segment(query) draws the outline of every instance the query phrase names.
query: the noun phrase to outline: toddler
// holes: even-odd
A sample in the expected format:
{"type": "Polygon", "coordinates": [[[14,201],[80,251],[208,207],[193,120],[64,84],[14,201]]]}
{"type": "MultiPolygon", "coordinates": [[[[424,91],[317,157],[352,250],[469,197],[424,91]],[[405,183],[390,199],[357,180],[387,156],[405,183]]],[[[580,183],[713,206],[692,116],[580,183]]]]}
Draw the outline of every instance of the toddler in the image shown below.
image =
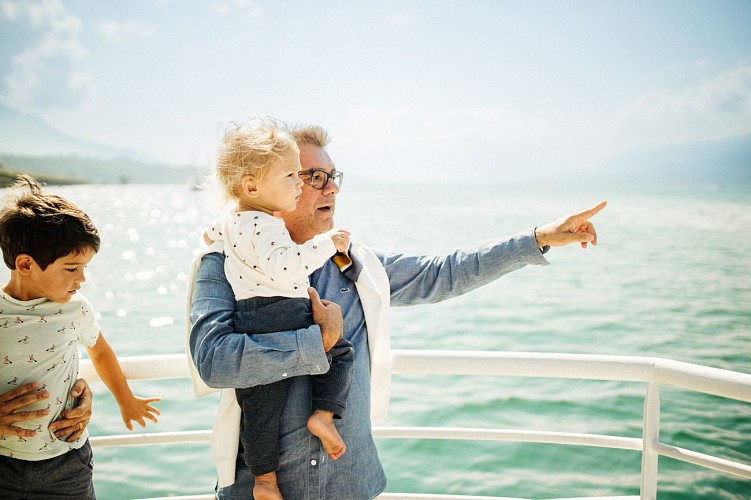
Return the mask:
{"type": "MultiPolygon", "coordinates": [[[[222,241],[226,257],[225,272],[236,297],[235,330],[255,335],[308,328],[313,322],[308,291],[308,276],[338,252],[347,252],[349,245],[349,232],[333,229],[298,246],[291,238],[278,214],[294,210],[301,192],[299,149],[282,123],[269,119],[258,119],[248,124],[236,126],[226,134],[220,147],[216,164],[217,176],[227,198],[235,202],[234,209],[224,217],[211,224],[205,235],[206,242],[222,241]]],[[[241,438],[244,460],[255,477],[254,499],[281,498],[276,481],[276,470],[279,464],[278,441],[279,420],[286,399],[288,378],[270,384],[235,390],[242,413],[241,438]]],[[[329,351],[330,365],[327,373],[313,377],[312,402],[313,411],[308,420],[308,430],[321,440],[326,453],[334,460],[343,454],[346,447],[334,424],[334,419],[342,416],[349,390],[354,353],[350,343],[343,338],[329,351]]]]}

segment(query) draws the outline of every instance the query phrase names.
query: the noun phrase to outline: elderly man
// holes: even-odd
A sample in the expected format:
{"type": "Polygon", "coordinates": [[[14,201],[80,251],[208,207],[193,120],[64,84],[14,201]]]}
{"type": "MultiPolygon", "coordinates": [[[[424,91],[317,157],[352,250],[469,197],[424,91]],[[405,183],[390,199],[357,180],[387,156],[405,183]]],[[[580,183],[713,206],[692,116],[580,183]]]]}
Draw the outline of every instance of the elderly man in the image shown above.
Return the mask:
{"type": "MultiPolygon", "coordinates": [[[[593,208],[493,243],[439,257],[379,253],[353,241],[345,263],[335,258],[310,276],[310,293],[315,324],[307,329],[254,336],[233,332],[234,296],[224,274],[224,256],[216,251],[207,253],[196,265],[191,293],[189,351],[200,378],[211,388],[238,388],[273,382],[288,377],[293,377],[279,428],[280,467],[276,473],[281,494],[288,499],[372,499],[384,491],[387,482],[371,433],[371,419],[386,415],[390,388],[388,311],[390,306],[432,303],[460,295],[527,265],[547,265],[543,254],[552,246],[597,244],[597,235],[589,219],[605,206],[604,201],[593,208]],[[348,449],[337,461],[329,460],[319,441],[305,427],[310,411],[311,377],[327,370],[326,352],[342,335],[352,343],[355,351],[354,372],[345,416],[335,424],[348,449]]],[[[299,147],[302,170],[299,174],[305,184],[295,211],[281,215],[294,242],[301,243],[334,227],[336,198],[343,178],[325,149],[330,140],[325,130],[314,125],[291,130],[299,147]]],[[[232,391],[223,391],[212,447],[219,474],[217,498],[249,498],[253,490],[253,476],[244,464],[239,443],[239,412],[232,391]]]]}

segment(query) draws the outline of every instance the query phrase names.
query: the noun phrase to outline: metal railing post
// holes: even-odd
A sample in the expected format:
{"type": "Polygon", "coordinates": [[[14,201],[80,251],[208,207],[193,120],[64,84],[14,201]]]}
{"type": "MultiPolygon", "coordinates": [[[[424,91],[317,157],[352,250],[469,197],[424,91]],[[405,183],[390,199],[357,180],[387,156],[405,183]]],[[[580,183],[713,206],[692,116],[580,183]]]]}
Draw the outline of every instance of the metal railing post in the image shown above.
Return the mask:
{"type": "Polygon", "coordinates": [[[640,495],[642,500],[656,500],[657,491],[659,454],[656,447],[659,442],[660,410],[659,386],[653,379],[647,383],[644,406],[643,436],[642,439],[642,455],[640,495]]]}

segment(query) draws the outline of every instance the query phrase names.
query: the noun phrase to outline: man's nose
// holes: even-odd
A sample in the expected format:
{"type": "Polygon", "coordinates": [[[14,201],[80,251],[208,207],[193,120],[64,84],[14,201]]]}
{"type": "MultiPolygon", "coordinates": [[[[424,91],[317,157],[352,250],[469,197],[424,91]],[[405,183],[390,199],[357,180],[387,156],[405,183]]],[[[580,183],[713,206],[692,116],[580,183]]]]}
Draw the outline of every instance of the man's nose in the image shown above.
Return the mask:
{"type": "Polygon", "coordinates": [[[339,187],[336,183],[332,178],[329,178],[327,182],[327,183],[322,190],[325,194],[337,194],[339,191],[339,187]]]}

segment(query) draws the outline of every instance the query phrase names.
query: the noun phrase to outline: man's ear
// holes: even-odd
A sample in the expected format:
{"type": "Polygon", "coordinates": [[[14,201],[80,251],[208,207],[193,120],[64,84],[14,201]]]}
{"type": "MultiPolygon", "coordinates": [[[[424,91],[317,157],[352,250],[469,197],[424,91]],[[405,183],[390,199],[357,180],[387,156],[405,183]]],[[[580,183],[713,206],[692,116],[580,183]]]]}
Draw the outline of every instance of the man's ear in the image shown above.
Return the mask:
{"type": "Polygon", "coordinates": [[[35,263],[34,259],[30,255],[26,254],[18,254],[15,260],[15,270],[23,276],[27,276],[31,273],[32,267],[35,263]]]}
{"type": "Polygon", "coordinates": [[[241,181],[241,186],[242,190],[245,195],[253,198],[258,196],[258,188],[256,178],[252,175],[245,175],[241,181]]]}

